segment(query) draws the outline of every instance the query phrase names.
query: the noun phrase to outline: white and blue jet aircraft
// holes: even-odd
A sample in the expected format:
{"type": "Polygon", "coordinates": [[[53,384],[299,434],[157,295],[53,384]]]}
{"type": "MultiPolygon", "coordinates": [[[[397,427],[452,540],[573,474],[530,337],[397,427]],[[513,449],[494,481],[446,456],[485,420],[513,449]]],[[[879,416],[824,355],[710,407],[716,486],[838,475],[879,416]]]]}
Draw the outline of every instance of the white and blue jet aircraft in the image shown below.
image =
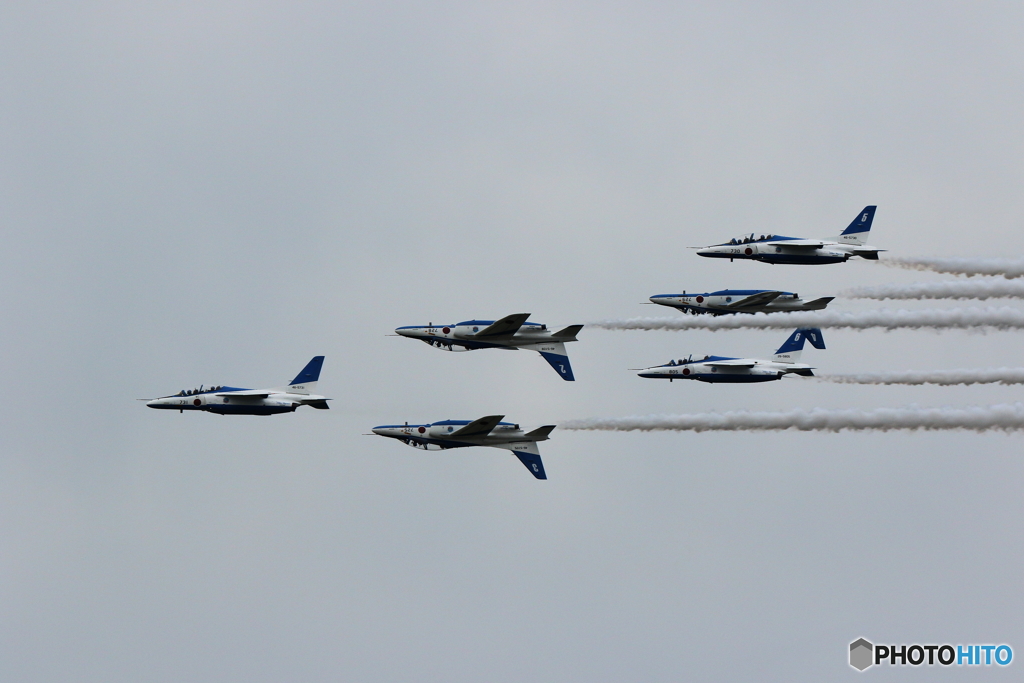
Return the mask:
{"type": "Polygon", "coordinates": [[[555,425],[546,425],[529,432],[522,431],[519,425],[501,421],[504,415],[492,415],[471,421],[461,420],[448,420],[419,425],[384,425],[372,428],[374,434],[400,440],[408,445],[425,450],[443,450],[453,448],[480,446],[497,448],[512,451],[517,457],[537,479],[547,479],[537,443],[548,439],[555,425]]]}
{"type": "Polygon", "coordinates": [[[698,255],[713,258],[748,259],[774,264],[804,264],[809,265],[841,263],[854,256],[877,261],[879,252],[885,250],[866,244],[877,206],[866,206],[843,232],[836,238],[819,240],[790,237],[772,234],[752,234],[733,239],[726,243],[702,248],[696,247],[698,255]]]}
{"type": "Polygon", "coordinates": [[[824,309],[836,297],[823,297],[809,301],[804,301],[795,293],[773,290],[721,290],[716,292],[704,293],[660,294],[650,297],[651,303],[672,307],[685,313],[718,315],[742,313],[807,311],[824,309]]]}
{"type": "Polygon", "coordinates": [[[645,369],[638,374],[642,378],[675,379],[688,379],[711,383],[751,383],[777,380],[790,373],[805,376],[813,376],[812,366],[798,362],[805,342],[809,341],[815,348],[826,349],[820,329],[816,328],[802,328],[794,331],[786,341],[776,352],[772,360],[710,356],[695,360],[691,355],[688,359],[672,360],[667,364],[645,369]]]}
{"type": "Polygon", "coordinates": [[[489,348],[512,350],[524,349],[538,352],[565,381],[574,381],[574,377],[564,345],[568,342],[578,341],[575,337],[584,325],[570,325],[558,331],[550,331],[545,324],[526,322],[530,313],[520,313],[507,316],[497,321],[485,320],[470,320],[448,325],[404,326],[394,330],[398,335],[421,340],[436,348],[451,351],[465,351],[489,348]]]}
{"type": "Polygon", "coordinates": [[[314,394],[325,356],[315,356],[305,367],[286,387],[266,389],[250,389],[222,386],[184,390],[174,395],[148,400],[146,406],[157,409],[203,411],[224,415],[268,415],[291,412],[304,405],[317,409],[328,409],[328,398],[314,394]]]}

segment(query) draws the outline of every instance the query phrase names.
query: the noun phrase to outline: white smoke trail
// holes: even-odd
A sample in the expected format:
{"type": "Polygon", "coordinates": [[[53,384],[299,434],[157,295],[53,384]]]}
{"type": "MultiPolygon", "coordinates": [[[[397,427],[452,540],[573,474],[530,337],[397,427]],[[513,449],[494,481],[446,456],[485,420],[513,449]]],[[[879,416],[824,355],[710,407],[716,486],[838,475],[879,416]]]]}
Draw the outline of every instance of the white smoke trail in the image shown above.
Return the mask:
{"type": "Polygon", "coordinates": [[[882,385],[919,385],[930,384],[948,386],[956,385],[995,384],[1011,385],[1024,384],[1024,368],[996,368],[994,369],[961,369],[925,372],[915,371],[884,373],[868,373],[844,375],[818,375],[819,379],[835,383],[882,385]]]}
{"type": "Polygon", "coordinates": [[[991,275],[1012,278],[1024,277],[1024,259],[986,258],[903,258],[893,257],[879,262],[892,266],[910,269],[971,276],[980,275],[991,275]]]}
{"type": "Polygon", "coordinates": [[[1004,298],[1024,298],[1024,281],[1010,281],[1003,279],[986,279],[976,280],[952,280],[929,283],[897,284],[858,287],[843,291],[839,295],[851,298],[878,299],[975,299],[1004,298]]]}
{"type": "Polygon", "coordinates": [[[1016,431],[1024,429],[1024,403],[1008,404],[962,408],[884,408],[867,411],[854,409],[840,410],[815,409],[811,410],[796,409],[783,412],[748,412],[744,411],[679,415],[658,415],[617,418],[597,418],[574,420],[560,424],[559,429],[611,431],[772,431],[793,429],[801,431],[925,430],[1016,431]]]}
{"type": "Polygon", "coordinates": [[[1004,330],[1024,329],[1024,311],[1008,307],[906,310],[881,310],[854,312],[820,311],[746,315],[740,314],[715,317],[704,315],[667,318],[650,318],[612,319],[590,323],[591,327],[613,330],[653,330],[676,331],[697,329],[714,331],[726,329],[793,329],[797,327],[810,327],[856,329],[882,328],[889,330],[904,328],[960,329],[977,328],[988,328],[1004,330]]]}

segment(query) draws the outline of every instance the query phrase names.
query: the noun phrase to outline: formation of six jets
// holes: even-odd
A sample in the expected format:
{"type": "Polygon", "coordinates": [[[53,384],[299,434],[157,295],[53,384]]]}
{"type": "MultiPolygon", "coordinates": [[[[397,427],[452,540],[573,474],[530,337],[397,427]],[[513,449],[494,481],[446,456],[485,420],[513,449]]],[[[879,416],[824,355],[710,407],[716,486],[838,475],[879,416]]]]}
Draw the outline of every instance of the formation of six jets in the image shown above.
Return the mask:
{"type": "MultiPolygon", "coordinates": [[[[469,320],[452,324],[397,327],[395,335],[417,339],[444,351],[466,351],[482,349],[528,350],[537,351],[565,382],[575,379],[564,344],[575,341],[583,325],[573,324],[555,331],[540,323],[528,322],[529,313],[516,313],[497,320],[469,320]]],[[[491,415],[472,420],[447,420],[426,424],[383,425],[372,428],[374,433],[426,451],[477,446],[510,450],[537,479],[547,479],[537,444],[548,439],[556,425],[545,425],[528,432],[515,423],[503,422],[504,415],[491,415]]],[[[824,241],[768,234],[743,236],[722,244],[696,249],[701,257],[758,260],[766,263],[816,265],[842,263],[855,256],[876,261],[881,249],[865,244],[877,207],[868,205],[838,237],[824,241]]],[[[144,400],[153,409],[203,411],[224,415],[270,415],[294,411],[301,406],[327,410],[329,398],[314,394],[325,356],[317,356],[286,386],[267,389],[248,389],[224,386],[183,390],[174,395],[144,400]]],[[[711,383],[747,383],[777,380],[788,374],[813,376],[813,368],[798,361],[806,341],[819,350],[825,348],[820,328],[796,329],[770,359],[707,356],[695,360],[692,356],[641,370],[639,377],[662,379],[689,379],[711,383]]],[[[649,297],[652,303],[672,307],[685,313],[718,315],[822,310],[835,297],[823,297],[804,302],[796,293],[773,290],[723,290],[709,293],[662,294],[649,297]]]]}

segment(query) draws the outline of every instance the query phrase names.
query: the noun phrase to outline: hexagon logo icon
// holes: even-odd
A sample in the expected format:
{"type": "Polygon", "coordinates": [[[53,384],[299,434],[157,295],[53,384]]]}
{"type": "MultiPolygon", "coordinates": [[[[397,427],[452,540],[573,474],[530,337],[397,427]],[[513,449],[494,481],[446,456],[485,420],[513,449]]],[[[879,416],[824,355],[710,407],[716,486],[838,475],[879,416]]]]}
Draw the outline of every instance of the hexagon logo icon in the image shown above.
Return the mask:
{"type": "Polygon", "coordinates": [[[849,663],[852,667],[862,672],[873,664],[873,644],[862,637],[850,644],[849,663]]]}

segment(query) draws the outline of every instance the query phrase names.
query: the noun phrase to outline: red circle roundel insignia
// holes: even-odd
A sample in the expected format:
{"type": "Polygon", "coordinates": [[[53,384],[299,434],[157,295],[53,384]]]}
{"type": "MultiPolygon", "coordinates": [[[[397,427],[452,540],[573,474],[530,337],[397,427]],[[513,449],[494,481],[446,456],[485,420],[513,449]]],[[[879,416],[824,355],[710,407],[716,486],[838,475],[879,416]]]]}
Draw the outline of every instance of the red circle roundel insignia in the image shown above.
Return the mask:
{"type": "Polygon", "coordinates": [[[697,296],[696,299],[697,303],[701,303],[704,301],[704,297],[702,296],[697,296]]]}
{"type": "Polygon", "coordinates": [[[690,373],[690,369],[688,368],[684,368],[682,372],[683,375],[689,375],[690,373]]]}
{"type": "Polygon", "coordinates": [[[450,328],[448,327],[444,327],[443,329],[443,333],[445,334],[449,334],[450,332],[450,328]]]}
{"type": "Polygon", "coordinates": [[[423,433],[425,433],[426,429],[422,426],[418,428],[418,432],[422,434],[423,433]]]}
{"type": "Polygon", "coordinates": [[[747,247],[744,251],[745,254],[747,255],[751,255],[753,252],[751,248],[749,247],[747,247]]]}
{"type": "Polygon", "coordinates": [[[200,406],[201,404],[201,400],[197,398],[195,400],[194,398],[193,404],[196,406],[200,406]]]}

